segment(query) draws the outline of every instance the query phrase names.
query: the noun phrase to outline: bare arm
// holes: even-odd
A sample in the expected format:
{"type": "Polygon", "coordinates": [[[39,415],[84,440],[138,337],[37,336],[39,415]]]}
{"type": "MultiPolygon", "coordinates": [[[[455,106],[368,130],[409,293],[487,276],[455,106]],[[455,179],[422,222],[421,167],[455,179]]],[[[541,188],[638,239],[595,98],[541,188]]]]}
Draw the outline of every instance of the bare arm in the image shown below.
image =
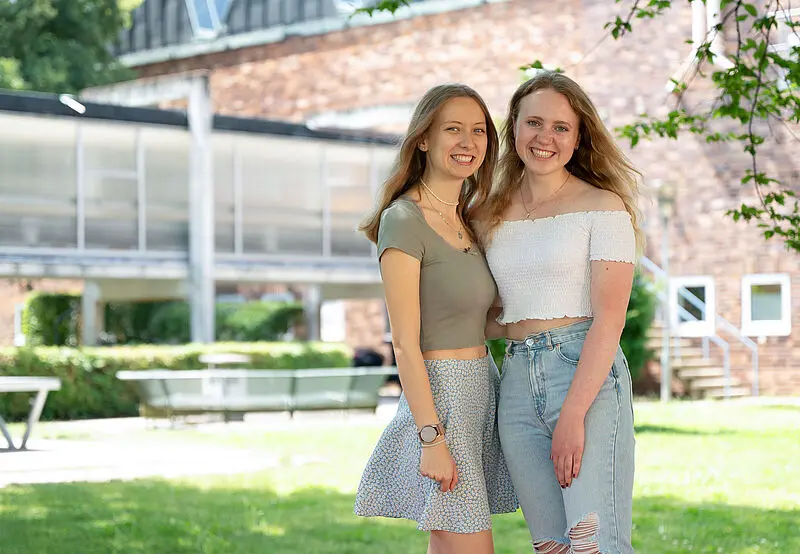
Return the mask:
{"type": "MultiPolygon", "coordinates": [[[[381,266],[394,347],[398,370],[405,397],[418,429],[424,426],[441,422],[436,411],[427,371],[420,346],[420,305],[419,301],[420,261],[398,249],[390,248],[381,256],[381,266]]],[[[447,444],[442,441],[430,446],[423,447],[420,462],[420,474],[439,482],[442,491],[452,491],[458,483],[458,471],[447,444]]]]}
{"type": "Polygon", "coordinates": [[[398,370],[404,393],[418,428],[430,424],[439,423],[420,346],[420,307],[419,303],[420,261],[398,249],[390,248],[385,251],[380,260],[393,343],[398,370]]]}
{"type": "Polygon", "coordinates": [[[553,435],[551,456],[557,478],[563,487],[569,487],[573,479],[578,476],[581,467],[585,438],[584,419],[612,367],[625,321],[633,277],[633,264],[620,262],[592,261],[591,299],[594,315],[593,322],[584,342],[576,372],[563,405],[553,435]]]}
{"type": "Polygon", "coordinates": [[[485,336],[487,340],[497,339],[506,337],[506,326],[502,324],[498,323],[497,319],[502,312],[502,306],[500,297],[497,295],[492,305],[488,310],[485,328],[485,336]]]}
{"type": "Polygon", "coordinates": [[[613,363],[625,323],[628,304],[632,285],[634,269],[633,264],[618,262],[592,261],[591,299],[594,315],[594,320],[586,336],[575,376],[562,408],[562,413],[567,412],[583,418],[597,395],[613,363]]]}

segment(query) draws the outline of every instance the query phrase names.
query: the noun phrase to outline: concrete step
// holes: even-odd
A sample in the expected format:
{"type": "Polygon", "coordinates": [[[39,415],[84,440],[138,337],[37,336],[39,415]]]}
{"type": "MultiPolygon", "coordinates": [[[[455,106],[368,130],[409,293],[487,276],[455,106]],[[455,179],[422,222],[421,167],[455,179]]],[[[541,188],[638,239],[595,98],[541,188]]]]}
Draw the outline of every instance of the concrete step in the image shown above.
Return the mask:
{"type": "Polygon", "coordinates": [[[692,380],[706,378],[724,378],[724,369],[720,367],[710,366],[708,367],[693,367],[675,368],[675,371],[680,380],[692,380]]]}
{"type": "MultiPolygon", "coordinates": [[[[724,377],[708,377],[704,378],[692,379],[689,384],[690,385],[690,389],[696,391],[708,389],[716,389],[725,387],[725,381],[724,377]]],[[[742,386],[742,383],[739,379],[731,377],[730,382],[730,387],[732,388],[742,386]]]]}
{"type": "MultiPolygon", "coordinates": [[[[663,336],[654,336],[648,335],[646,344],[649,348],[656,349],[661,349],[663,341],[663,336]]],[[[673,339],[671,344],[674,349],[677,345],[683,348],[691,348],[694,344],[688,339],[673,339]]]]}
{"type": "Polygon", "coordinates": [[[677,358],[680,356],[681,359],[698,359],[696,358],[703,359],[704,357],[703,349],[698,347],[690,347],[686,348],[681,348],[677,350],[673,347],[670,352],[673,358],[677,358]]]}
{"type": "MultiPolygon", "coordinates": [[[[752,391],[751,387],[741,386],[734,387],[732,385],[729,391],[730,398],[737,397],[746,397],[752,395],[752,391]]],[[[725,392],[723,387],[718,389],[709,389],[704,392],[704,397],[709,398],[725,398],[725,392]]]]}
{"type": "Polygon", "coordinates": [[[681,357],[680,359],[672,357],[672,363],[673,367],[695,368],[698,367],[708,367],[718,365],[718,362],[711,358],[695,357],[681,357]]]}

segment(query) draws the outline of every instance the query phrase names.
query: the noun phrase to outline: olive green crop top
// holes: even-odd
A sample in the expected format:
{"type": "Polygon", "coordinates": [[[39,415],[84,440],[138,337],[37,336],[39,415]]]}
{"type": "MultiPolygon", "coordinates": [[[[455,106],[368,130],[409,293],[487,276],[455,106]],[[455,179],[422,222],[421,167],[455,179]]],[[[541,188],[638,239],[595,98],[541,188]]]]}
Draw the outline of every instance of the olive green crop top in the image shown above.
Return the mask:
{"type": "Polygon", "coordinates": [[[420,261],[420,339],[422,351],[465,348],[484,345],[486,316],[496,296],[496,286],[482,253],[475,246],[467,253],[449,244],[427,223],[421,210],[411,199],[399,198],[383,211],[379,226],[377,245],[379,259],[388,248],[396,248],[420,261]]]}

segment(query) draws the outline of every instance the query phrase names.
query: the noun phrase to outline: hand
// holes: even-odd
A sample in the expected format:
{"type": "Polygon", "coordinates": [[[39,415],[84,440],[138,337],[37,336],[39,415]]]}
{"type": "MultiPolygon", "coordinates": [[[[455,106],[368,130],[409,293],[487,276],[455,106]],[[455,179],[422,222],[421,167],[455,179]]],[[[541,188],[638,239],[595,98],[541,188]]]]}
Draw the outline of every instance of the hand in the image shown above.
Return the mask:
{"type": "Polygon", "coordinates": [[[452,491],[457,484],[458,480],[456,465],[445,442],[431,447],[423,447],[420,462],[420,472],[423,476],[428,477],[440,483],[441,491],[444,492],[452,491]]]}
{"type": "Polygon", "coordinates": [[[562,410],[553,434],[552,441],[551,459],[553,463],[556,476],[562,488],[569,487],[573,479],[578,476],[581,465],[585,441],[584,416],[568,412],[562,410]]]}

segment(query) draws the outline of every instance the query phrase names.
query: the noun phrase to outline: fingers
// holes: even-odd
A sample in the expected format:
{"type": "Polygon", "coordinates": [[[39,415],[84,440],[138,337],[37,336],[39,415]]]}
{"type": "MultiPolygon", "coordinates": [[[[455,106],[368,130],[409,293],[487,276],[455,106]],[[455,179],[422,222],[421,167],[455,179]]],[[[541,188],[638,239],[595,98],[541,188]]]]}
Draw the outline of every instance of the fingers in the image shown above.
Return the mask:
{"type": "Polygon", "coordinates": [[[554,469],[558,482],[563,489],[571,486],[573,479],[577,478],[580,471],[582,460],[582,454],[578,451],[577,453],[561,455],[553,455],[553,461],[554,469]]]}
{"type": "Polygon", "coordinates": [[[579,452],[573,459],[573,463],[572,478],[574,479],[578,477],[580,470],[582,462],[582,453],[579,452]]]}
{"type": "Polygon", "coordinates": [[[562,489],[567,487],[566,471],[567,455],[556,455],[553,460],[554,468],[557,480],[562,489]]]}

